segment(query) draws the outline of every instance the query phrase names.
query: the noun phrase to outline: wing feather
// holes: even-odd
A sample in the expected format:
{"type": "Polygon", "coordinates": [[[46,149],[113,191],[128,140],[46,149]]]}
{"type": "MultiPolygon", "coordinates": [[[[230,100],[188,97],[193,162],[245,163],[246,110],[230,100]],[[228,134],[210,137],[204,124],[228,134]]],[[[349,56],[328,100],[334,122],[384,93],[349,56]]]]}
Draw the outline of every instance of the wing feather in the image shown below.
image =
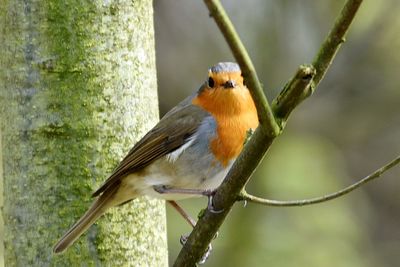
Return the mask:
{"type": "Polygon", "coordinates": [[[144,168],[156,160],[174,151],[184,145],[196,131],[206,117],[211,115],[209,113],[197,106],[191,104],[191,96],[174,108],[174,112],[170,112],[165,115],[154,128],[147,133],[129,152],[125,158],[120,163],[109,177],[98,190],[94,192],[92,196],[97,196],[107,190],[118,186],[122,178],[128,174],[136,172],[144,168]]]}

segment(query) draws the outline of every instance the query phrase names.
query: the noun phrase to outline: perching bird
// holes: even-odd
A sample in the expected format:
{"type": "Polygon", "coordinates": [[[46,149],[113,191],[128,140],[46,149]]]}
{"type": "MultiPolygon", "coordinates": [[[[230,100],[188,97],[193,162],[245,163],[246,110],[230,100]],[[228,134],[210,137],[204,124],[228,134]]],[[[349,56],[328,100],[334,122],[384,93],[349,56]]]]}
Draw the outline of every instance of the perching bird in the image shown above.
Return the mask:
{"type": "Polygon", "coordinates": [[[131,150],[101,187],[92,194],[97,198],[88,210],[57,243],[54,248],[55,253],[62,252],[84,233],[94,222],[110,208],[144,195],[168,200],[182,213],[174,200],[191,197],[190,191],[214,190],[219,186],[235,160],[242,150],[248,131],[256,129],[259,122],[256,109],[248,88],[244,85],[239,66],[235,63],[225,62],[217,64],[209,69],[207,80],[197,92],[184,100],[166,114],[153,129],[148,132],[131,150]]]}

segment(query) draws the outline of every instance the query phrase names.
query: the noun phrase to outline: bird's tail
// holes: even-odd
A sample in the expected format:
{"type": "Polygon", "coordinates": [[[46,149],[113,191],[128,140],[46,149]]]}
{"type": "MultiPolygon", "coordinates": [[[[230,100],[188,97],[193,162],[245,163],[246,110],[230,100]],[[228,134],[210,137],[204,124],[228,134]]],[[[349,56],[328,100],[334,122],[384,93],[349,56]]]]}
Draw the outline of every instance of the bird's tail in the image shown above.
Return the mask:
{"type": "Polygon", "coordinates": [[[59,253],[63,251],[69,247],[76,240],[109,208],[113,206],[113,198],[117,189],[116,187],[114,190],[107,190],[99,197],[95,200],[91,206],[83,216],[72,226],[56,244],[53,249],[54,253],[59,253]]]}

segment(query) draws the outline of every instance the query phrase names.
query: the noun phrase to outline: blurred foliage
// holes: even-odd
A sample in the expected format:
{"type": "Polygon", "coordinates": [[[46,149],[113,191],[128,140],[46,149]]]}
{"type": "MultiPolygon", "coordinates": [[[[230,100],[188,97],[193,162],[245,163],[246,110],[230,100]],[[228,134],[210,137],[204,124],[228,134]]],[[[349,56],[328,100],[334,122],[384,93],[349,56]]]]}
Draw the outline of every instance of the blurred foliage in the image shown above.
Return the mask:
{"type": "MultiPolygon", "coordinates": [[[[279,199],[297,199],[317,196],[335,191],[370,173],[397,155],[400,150],[400,52],[400,0],[383,0],[379,1],[365,1],[348,35],[347,40],[315,94],[294,111],[283,136],[278,139],[249,184],[249,193],[279,199]]],[[[400,259],[400,220],[399,167],[388,172],[384,177],[341,199],[311,207],[291,208],[269,208],[251,204],[244,208],[238,203],[220,230],[220,237],[214,241],[214,250],[206,266],[386,266],[397,266],[400,259]]],[[[311,62],[344,2],[334,0],[316,1],[249,0],[245,1],[222,1],[247,47],[266,89],[267,97],[272,100],[295,71],[299,64],[311,62]]],[[[218,62],[233,60],[229,49],[201,1],[159,0],[155,2],[155,17],[160,106],[162,114],[199,87],[205,78],[208,67],[218,62]]],[[[169,240],[171,262],[180,250],[179,236],[191,230],[174,211],[168,208],[169,240]]],[[[205,206],[206,200],[184,200],[183,205],[194,215],[205,206]]]]}

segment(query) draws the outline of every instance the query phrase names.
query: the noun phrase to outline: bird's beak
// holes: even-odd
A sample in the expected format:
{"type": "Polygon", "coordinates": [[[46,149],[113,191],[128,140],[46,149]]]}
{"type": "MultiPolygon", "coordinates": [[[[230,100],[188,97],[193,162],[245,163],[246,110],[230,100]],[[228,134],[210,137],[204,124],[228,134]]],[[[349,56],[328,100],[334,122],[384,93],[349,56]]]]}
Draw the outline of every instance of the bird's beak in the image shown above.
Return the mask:
{"type": "Polygon", "coordinates": [[[235,81],[231,80],[229,80],[224,84],[224,88],[226,89],[230,89],[234,88],[236,84],[235,85],[235,81]]]}

